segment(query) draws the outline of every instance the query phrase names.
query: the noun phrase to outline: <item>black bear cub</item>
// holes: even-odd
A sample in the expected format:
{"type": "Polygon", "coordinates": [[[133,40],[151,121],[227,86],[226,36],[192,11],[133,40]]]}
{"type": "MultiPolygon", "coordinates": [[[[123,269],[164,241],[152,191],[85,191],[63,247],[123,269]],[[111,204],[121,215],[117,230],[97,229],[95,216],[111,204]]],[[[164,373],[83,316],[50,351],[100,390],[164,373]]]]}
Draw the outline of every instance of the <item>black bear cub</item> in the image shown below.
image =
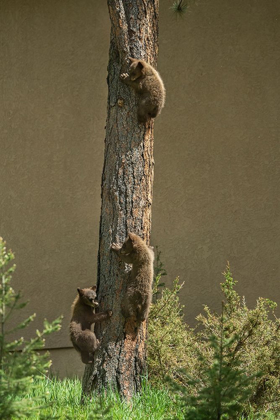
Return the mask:
{"type": "Polygon", "coordinates": [[[151,118],[155,118],[161,111],[165,102],[165,90],[163,82],[158,72],[149,64],[143,60],[135,59],[130,57],[129,59],[131,63],[129,69],[128,73],[122,73],[120,77],[122,81],[133,88],[139,96],[138,111],[138,121],[143,124],[151,118]]]}
{"type": "Polygon", "coordinates": [[[98,347],[99,341],[96,337],[93,331],[91,331],[91,324],[105,320],[106,320],[112,316],[112,310],[95,314],[94,309],[99,306],[98,302],[96,300],[96,286],[92,287],[83,289],[77,288],[78,294],[72,305],[72,316],[69,329],[70,331],[70,338],[74,347],[81,355],[82,362],[86,364],[92,363],[94,359],[94,353],[98,347]]]}
{"type": "Polygon", "coordinates": [[[113,243],[111,248],[119,257],[123,261],[132,265],[131,277],[127,287],[126,297],[122,307],[122,311],[125,318],[135,317],[138,322],[141,322],[147,319],[150,306],[152,299],[153,266],[154,257],[154,253],[152,248],[146,245],[144,241],[140,237],[133,233],[129,233],[127,238],[122,246],[113,243]]]}

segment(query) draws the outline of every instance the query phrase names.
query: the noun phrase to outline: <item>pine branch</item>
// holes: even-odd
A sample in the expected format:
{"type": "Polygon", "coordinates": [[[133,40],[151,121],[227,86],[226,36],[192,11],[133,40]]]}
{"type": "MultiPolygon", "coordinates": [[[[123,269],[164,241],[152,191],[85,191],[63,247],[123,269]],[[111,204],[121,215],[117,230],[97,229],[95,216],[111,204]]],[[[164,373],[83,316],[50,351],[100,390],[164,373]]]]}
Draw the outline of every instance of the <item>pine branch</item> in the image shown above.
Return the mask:
{"type": "Polygon", "coordinates": [[[175,0],[172,5],[171,8],[172,10],[177,16],[182,17],[183,17],[187,10],[188,6],[188,5],[185,0],[175,0]]]}

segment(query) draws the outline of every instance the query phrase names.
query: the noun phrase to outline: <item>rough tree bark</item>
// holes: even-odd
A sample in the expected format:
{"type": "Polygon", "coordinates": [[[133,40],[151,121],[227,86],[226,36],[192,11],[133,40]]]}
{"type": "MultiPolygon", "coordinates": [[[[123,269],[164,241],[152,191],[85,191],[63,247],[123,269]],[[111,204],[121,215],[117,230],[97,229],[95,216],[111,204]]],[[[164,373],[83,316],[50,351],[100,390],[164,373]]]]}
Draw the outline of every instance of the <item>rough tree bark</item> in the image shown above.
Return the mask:
{"type": "Polygon", "coordinates": [[[159,0],[108,0],[108,4],[111,21],[111,31],[108,72],[108,101],[104,164],[102,180],[102,206],[101,211],[98,265],[98,298],[100,302],[100,310],[112,309],[113,315],[109,321],[95,326],[96,335],[102,342],[100,349],[95,353],[95,364],[86,366],[83,381],[83,394],[89,394],[94,391],[100,391],[108,386],[118,390],[121,395],[128,399],[136,392],[141,391],[141,377],[146,371],[146,340],[147,336],[146,321],[137,330],[133,319],[125,320],[121,313],[121,306],[131,268],[118,260],[117,256],[110,250],[112,242],[123,242],[129,231],[136,233],[149,243],[151,227],[151,213],[153,181],[153,120],[144,125],[137,122],[137,99],[135,93],[120,80],[120,73],[128,70],[127,60],[129,56],[144,59],[155,67],[158,51],[158,16],[159,0]]]}

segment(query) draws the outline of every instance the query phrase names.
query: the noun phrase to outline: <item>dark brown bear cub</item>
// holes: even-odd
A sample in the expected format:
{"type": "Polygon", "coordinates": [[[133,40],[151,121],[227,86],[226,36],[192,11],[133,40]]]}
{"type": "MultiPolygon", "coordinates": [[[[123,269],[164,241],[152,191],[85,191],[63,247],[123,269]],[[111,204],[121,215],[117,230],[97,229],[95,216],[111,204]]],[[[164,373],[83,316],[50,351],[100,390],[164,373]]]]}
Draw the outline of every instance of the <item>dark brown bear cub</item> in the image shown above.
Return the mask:
{"type": "Polygon", "coordinates": [[[129,59],[131,63],[128,73],[122,73],[120,77],[122,81],[133,88],[139,96],[138,111],[138,121],[144,123],[151,118],[155,118],[161,111],[165,102],[165,90],[163,82],[158,72],[149,64],[146,61],[132,58],[129,59]]]}
{"type": "Polygon", "coordinates": [[[111,310],[95,314],[94,309],[99,305],[96,299],[96,286],[92,287],[83,289],[77,288],[78,294],[73,303],[72,308],[72,316],[70,324],[70,338],[74,347],[81,355],[82,362],[86,364],[92,363],[94,359],[94,353],[98,347],[99,341],[91,330],[91,326],[93,323],[100,322],[109,318],[113,315],[111,310]]]}
{"type": "Polygon", "coordinates": [[[131,277],[127,287],[126,297],[122,307],[122,311],[125,318],[135,317],[138,322],[146,320],[148,316],[149,309],[152,299],[153,266],[154,253],[151,247],[147,246],[141,238],[135,234],[129,233],[127,238],[122,246],[113,243],[111,248],[123,261],[132,265],[131,277]]]}

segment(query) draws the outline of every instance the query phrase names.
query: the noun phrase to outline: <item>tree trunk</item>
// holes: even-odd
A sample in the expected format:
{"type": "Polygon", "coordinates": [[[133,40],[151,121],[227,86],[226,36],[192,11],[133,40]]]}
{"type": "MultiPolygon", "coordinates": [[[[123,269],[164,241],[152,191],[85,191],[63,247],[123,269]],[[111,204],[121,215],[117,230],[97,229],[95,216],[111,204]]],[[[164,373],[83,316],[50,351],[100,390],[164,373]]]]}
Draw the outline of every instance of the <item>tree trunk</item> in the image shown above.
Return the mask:
{"type": "Polygon", "coordinates": [[[98,297],[100,304],[100,311],[112,309],[113,315],[110,320],[95,326],[96,335],[101,341],[100,349],[95,353],[95,364],[86,366],[83,381],[83,394],[90,394],[93,390],[100,391],[109,386],[119,391],[122,396],[128,399],[136,392],[141,391],[141,378],[146,372],[146,347],[147,329],[145,321],[137,330],[132,319],[125,320],[121,313],[121,303],[126,292],[127,281],[130,275],[131,267],[119,261],[117,257],[110,249],[112,242],[123,243],[129,231],[138,234],[149,244],[151,225],[151,213],[154,163],[153,158],[153,120],[143,124],[137,123],[137,98],[134,92],[120,80],[120,74],[128,69],[128,57],[142,58],[155,66],[158,50],[158,0],[108,0],[108,4],[111,21],[111,34],[108,73],[108,101],[104,164],[102,180],[102,196],[98,264],[98,297]]]}

